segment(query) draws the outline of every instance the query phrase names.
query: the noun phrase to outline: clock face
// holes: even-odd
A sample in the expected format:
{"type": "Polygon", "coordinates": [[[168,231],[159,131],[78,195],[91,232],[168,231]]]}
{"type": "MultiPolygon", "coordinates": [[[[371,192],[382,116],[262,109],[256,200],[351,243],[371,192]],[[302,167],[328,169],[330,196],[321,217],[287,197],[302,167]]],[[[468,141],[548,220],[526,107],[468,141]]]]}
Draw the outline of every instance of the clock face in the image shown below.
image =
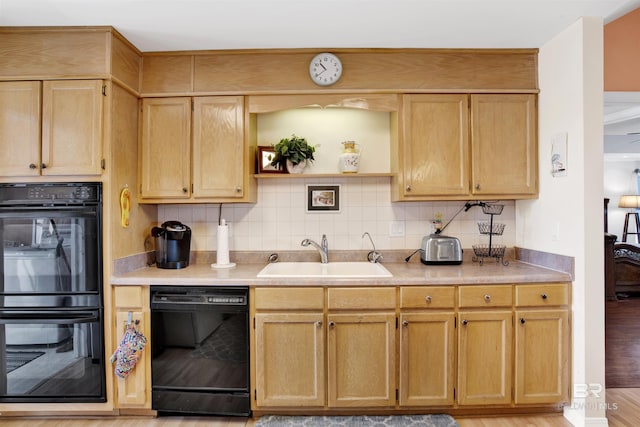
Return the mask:
{"type": "Polygon", "coordinates": [[[335,83],[340,79],[342,72],[342,64],[340,60],[336,55],[329,53],[320,53],[314,57],[310,63],[309,70],[310,76],[314,83],[323,86],[327,86],[335,83]]]}

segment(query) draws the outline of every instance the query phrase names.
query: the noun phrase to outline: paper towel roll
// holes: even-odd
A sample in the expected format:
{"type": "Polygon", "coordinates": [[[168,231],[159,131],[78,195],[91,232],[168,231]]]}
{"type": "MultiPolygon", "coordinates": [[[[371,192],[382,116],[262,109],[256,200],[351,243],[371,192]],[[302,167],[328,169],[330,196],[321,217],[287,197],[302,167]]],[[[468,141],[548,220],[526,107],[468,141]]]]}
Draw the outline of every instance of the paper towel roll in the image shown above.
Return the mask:
{"type": "Polygon", "coordinates": [[[226,225],[226,221],[223,219],[218,227],[217,232],[217,265],[225,265],[229,264],[229,244],[228,225],[226,225]]]}

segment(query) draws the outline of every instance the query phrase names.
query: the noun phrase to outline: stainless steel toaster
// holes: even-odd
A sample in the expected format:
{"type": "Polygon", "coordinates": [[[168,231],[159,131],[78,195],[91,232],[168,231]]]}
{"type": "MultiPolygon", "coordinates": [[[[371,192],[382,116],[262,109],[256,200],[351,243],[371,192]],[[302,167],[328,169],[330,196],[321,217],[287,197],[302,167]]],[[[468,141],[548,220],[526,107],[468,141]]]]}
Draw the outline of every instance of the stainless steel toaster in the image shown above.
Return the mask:
{"type": "Polygon", "coordinates": [[[421,262],[426,265],[458,265],[462,263],[462,253],[463,253],[460,242],[457,238],[435,234],[433,234],[423,237],[421,251],[421,262]]]}

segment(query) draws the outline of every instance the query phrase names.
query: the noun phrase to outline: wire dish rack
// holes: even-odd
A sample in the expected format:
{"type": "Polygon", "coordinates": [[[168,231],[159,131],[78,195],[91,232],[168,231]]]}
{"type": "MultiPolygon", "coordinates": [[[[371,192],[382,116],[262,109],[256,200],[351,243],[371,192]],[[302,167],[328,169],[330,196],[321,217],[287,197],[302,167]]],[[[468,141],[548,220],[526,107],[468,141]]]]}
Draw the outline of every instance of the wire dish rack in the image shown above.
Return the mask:
{"type": "Polygon", "coordinates": [[[501,262],[505,267],[509,264],[504,258],[506,249],[506,245],[495,245],[492,241],[494,235],[502,235],[504,230],[505,224],[503,223],[494,223],[494,215],[501,215],[504,205],[498,204],[482,204],[483,213],[487,214],[491,217],[489,221],[478,222],[479,233],[489,236],[489,244],[472,245],[474,253],[473,261],[479,261],[481,265],[482,265],[485,258],[496,258],[496,262],[501,262]]]}

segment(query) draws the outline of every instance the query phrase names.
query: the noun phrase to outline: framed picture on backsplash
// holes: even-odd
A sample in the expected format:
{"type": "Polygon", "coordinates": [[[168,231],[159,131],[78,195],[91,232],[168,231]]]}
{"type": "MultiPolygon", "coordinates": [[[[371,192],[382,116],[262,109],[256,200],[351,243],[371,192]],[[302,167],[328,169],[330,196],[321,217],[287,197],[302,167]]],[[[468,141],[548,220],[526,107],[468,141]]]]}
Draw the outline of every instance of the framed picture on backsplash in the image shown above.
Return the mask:
{"type": "Polygon", "coordinates": [[[340,212],[340,185],[315,185],[309,184],[306,186],[307,190],[307,203],[306,212],[340,212]]]}

